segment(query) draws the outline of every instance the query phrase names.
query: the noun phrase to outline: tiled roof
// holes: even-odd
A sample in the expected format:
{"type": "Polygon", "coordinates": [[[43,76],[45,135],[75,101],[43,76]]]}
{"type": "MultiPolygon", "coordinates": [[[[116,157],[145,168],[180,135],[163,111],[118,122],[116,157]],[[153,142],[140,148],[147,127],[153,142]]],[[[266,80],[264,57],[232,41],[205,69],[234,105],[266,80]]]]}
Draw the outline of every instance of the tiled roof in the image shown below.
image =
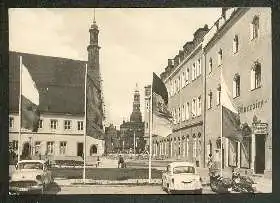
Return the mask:
{"type": "Polygon", "coordinates": [[[51,113],[58,114],[56,113],[77,115],[84,114],[84,78],[86,61],[73,60],[64,58],[53,57],[23,53],[15,52],[9,52],[9,112],[18,112],[19,78],[19,73],[20,63],[19,56],[22,56],[23,62],[28,69],[36,84],[40,95],[40,102],[39,109],[41,113],[51,113]]]}

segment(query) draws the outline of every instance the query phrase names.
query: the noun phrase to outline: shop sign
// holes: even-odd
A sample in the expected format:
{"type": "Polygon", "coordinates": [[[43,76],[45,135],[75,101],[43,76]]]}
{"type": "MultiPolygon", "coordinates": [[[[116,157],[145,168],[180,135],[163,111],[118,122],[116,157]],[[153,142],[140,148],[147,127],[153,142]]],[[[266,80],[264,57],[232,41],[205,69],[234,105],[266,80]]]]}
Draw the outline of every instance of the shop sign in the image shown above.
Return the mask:
{"type": "Polygon", "coordinates": [[[263,106],[267,101],[268,100],[263,100],[262,98],[262,100],[254,102],[254,103],[247,105],[244,106],[244,105],[239,106],[238,108],[238,112],[240,113],[244,113],[255,110],[255,109],[259,109],[263,107],[263,106]]]}
{"type": "Polygon", "coordinates": [[[253,124],[254,134],[268,134],[268,124],[266,123],[255,123],[257,124],[253,124]]]}

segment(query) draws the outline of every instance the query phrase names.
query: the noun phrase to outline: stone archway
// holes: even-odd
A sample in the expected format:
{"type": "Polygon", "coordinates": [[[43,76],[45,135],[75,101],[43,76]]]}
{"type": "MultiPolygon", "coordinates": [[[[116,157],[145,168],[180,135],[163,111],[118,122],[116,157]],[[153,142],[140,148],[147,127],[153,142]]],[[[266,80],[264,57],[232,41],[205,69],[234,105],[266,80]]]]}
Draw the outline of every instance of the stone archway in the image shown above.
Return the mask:
{"type": "Polygon", "coordinates": [[[97,154],[97,146],[96,145],[92,145],[90,148],[90,156],[95,155],[93,154],[97,154]]]}

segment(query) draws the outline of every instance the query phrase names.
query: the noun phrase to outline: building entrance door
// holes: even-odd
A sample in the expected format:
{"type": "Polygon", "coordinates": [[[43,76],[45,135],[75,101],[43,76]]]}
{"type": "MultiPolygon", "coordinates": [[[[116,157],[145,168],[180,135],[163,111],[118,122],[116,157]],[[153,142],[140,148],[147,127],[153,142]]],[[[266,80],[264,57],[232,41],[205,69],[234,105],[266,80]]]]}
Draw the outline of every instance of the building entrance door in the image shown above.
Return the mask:
{"type": "Polygon", "coordinates": [[[255,173],[259,174],[263,174],[265,169],[265,135],[260,134],[256,134],[255,136],[256,142],[255,140],[256,149],[255,166],[255,173]]]}
{"type": "Polygon", "coordinates": [[[77,143],[77,156],[79,156],[83,157],[83,143],[77,143]]]}

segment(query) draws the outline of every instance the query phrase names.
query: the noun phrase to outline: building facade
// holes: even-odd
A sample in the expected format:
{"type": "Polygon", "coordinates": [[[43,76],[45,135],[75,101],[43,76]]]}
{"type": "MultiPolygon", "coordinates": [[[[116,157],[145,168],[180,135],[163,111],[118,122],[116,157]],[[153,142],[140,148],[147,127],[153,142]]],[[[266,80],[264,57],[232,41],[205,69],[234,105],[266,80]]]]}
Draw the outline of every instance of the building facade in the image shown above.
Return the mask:
{"type": "Polygon", "coordinates": [[[9,140],[13,150],[17,155],[19,149],[20,155],[24,158],[37,155],[48,155],[49,157],[62,156],[83,156],[84,142],[84,134],[86,130],[86,156],[101,155],[104,153],[104,144],[103,121],[104,117],[103,110],[103,103],[99,65],[98,27],[94,21],[90,29],[90,42],[88,48],[88,61],[82,61],[62,58],[15,52],[10,52],[9,61],[9,140]],[[40,113],[39,130],[35,133],[21,128],[20,144],[19,141],[19,102],[20,70],[20,55],[24,64],[28,69],[32,77],[36,84],[40,97],[39,109],[40,113]],[[86,64],[88,65],[87,86],[87,118],[85,126],[85,70],[86,64]]]}
{"type": "Polygon", "coordinates": [[[168,64],[161,76],[168,90],[169,96],[169,108],[174,118],[173,133],[169,137],[163,138],[159,136],[153,137],[153,155],[158,156],[163,155],[167,157],[181,159],[196,162],[199,166],[206,167],[208,154],[213,154],[215,159],[220,162],[222,167],[232,166],[244,170],[248,173],[263,173],[270,176],[272,169],[272,63],[271,30],[271,10],[267,8],[223,8],[219,18],[210,29],[206,26],[197,30],[194,34],[194,40],[186,43],[183,50],[173,59],[168,60],[168,64]],[[242,134],[242,141],[235,141],[221,136],[222,123],[221,116],[221,86],[222,80],[227,88],[231,102],[238,111],[240,119],[240,126],[242,134]]]}
{"type": "Polygon", "coordinates": [[[139,153],[143,152],[145,148],[144,131],[144,123],[142,120],[142,114],[140,110],[140,94],[137,85],[136,86],[136,90],[135,90],[133,98],[134,98],[133,103],[133,110],[130,116],[130,121],[125,122],[124,120],[120,127],[120,145],[122,149],[122,151],[130,153],[134,153],[134,147],[135,149],[135,153],[139,153]]]}
{"type": "Polygon", "coordinates": [[[206,82],[205,93],[207,98],[205,128],[207,148],[207,153],[211,153],[215,154],[214,150],[218,151],[218,157],[223,157],[222,162],[224,166],[233,166],[255,173],[260,173],[271,174],[272,166],[272,144],[271,140],[272,136],[272,62],[271,29],[271,10],[268,8],[246,8],[241,9],[224,9],[223,13],[206,37],[204,44],[204,51],[206,63],[205,70],[205,76],[206,82]],[[221,137],[221,129],[221,116],[220,100],[219,96],[221,80],[221,71],[232,102],[234,106],[239,112],[243,138],[241,143],[225,138],[222,139],[222,156],[221,156],[217,140],[221,137]]]}

